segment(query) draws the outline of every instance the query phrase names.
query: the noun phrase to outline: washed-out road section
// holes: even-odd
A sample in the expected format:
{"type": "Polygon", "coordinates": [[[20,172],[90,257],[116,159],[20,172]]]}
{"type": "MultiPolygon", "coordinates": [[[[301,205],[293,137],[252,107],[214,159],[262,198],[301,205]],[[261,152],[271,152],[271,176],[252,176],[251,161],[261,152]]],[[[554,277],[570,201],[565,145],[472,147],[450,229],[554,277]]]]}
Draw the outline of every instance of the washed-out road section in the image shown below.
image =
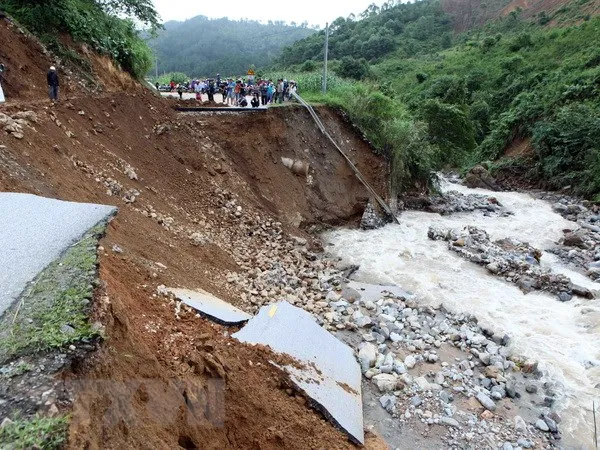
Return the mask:
{"type": "Polygon", "coordinates": [[[95,225],[107,219],[116,212],[116,207],[109,206],[68,202],[45,198],[29,194],[11,193],[0,193],[0,316],[6,311],[25,289],[29,282],[95,225]]]}

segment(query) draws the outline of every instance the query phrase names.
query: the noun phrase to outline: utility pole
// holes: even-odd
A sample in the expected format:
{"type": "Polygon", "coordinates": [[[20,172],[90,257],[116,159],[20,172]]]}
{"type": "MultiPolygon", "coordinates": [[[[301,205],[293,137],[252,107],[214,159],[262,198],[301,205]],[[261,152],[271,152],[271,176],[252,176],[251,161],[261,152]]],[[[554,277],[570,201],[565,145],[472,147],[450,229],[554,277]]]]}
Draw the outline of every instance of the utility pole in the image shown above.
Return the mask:
{"type": "Polygon", "coordinates": [[[158,79],[158,57],[159,56],[155,55],[155,62],[156,76],[157,81],[158,79]]]}
{"type": "Polygon", "coordinates": [[[328,52],[329,30],[329,25],[330,24],[326,23],[325,38],[324,61],[323,75],[322,86],[322,90],[323,94],[327,94],[327,74],[328,56],[328,52]]]}

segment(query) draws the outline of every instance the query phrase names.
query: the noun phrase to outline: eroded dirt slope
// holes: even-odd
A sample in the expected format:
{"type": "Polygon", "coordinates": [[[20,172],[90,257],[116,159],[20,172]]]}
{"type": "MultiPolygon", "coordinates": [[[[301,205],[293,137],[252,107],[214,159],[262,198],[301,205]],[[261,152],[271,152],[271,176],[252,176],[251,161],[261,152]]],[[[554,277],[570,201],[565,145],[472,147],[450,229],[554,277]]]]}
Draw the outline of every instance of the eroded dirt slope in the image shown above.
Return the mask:
{"type": "MultiPolygon", "coordinates": [[[[305,399],[287,387],[285,378],[267,362],[275,357],[265,350],[246,347],[228,337],[226,330],[183,310],[156,294],[159,285],[205,289],[253,313],[266,300],[229,279],[233,274],[243,278],[257,268],[268,269],[270,251],[286,254],[299,266],[314,258],[296,243],[312,239],[297,226],[321,222],[338,223],[355,219],[367,202],[364,190],[333,148],[329,147],[302,109],[285,108],[258,115],[197,116],[174,113],[169,102],[141,89],[133,93],[74,98],[57,106],[23,100],[2,106],[1,112],[13,116],[17,111],[34,110],[38,121],[24,128],[23,140],[4,132],[0,133],[0,190],[27,192],[68,200],[112,204],[120,208],[117,218],[111,222],[100,252],[100,271],[103,285],[97,294],[95,318],[106,325],[106,341],[91,360],[78,362],[67,379],[78,386],[70,435],[71,448],[342,448],[350,446],[345,436],[306,405],[305,399]],[[281,157],[302,159],[311,163],[310,177],[296,175],[282,165],[281,157]]],[[[321,110],[321,114],[357,164],[381,193],[385,193],[385,165],[370,149],[333,111],[321,110]]]]}

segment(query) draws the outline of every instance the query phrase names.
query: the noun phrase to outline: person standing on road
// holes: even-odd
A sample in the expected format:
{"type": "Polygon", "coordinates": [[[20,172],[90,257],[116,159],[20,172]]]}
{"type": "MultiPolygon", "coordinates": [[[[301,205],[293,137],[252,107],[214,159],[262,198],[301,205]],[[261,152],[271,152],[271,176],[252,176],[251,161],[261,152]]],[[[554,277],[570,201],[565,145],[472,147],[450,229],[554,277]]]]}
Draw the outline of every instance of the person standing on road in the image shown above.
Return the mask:
{"type": "Polygon", "coordinates": [[[199,81],[195,84],[194,89],[196,96],[196,100],[202,102],[202,95],[201,97],[203,87],[201,82],[199,81]]]}
{"type": "Polygon", "coordinates": [[[47,80],[50,100],[53,102],[58,102],[59,90],[59,78],[55,67],[51,66],[47,75],[47,80]]]}

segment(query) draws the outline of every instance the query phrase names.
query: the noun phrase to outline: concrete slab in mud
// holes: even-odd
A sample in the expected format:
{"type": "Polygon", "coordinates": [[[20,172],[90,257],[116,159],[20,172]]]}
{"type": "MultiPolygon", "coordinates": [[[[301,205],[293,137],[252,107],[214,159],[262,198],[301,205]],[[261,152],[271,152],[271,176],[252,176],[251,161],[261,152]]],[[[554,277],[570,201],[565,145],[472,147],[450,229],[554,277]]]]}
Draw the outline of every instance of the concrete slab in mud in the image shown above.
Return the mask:
{"type": "Polygon", "coordinates": [[[198,290],[194,291],[185,289],[166,289],[177,298],[189,306],[195,309],[205,316],[212,320],[225,325],[237,325],[246,322],[252,318],[252,316],[224,301],[203,290],[198,290]]]}
{"type": "Polygon", "coordinates": [[[0,193],[0,317],[21,294],[29,283],[47,266],[55,260],[70,246],[76,242],[90,229],[116,212],[116,208],[111,206],[66,202],[28,194],[10,193],[0,193]]]}
{"type": "Polygon", "coordinates": [[[352,442],[364,444],[363,417],[361,386],[361,372],[352,350],[316,323],[314,317],[308,313],[285,302],[263,307],[255,317],[241,330],[232,336],[245,343],[268,345],[276,352],[288,354],[300,362],[298,366],[289,365],[282,368],[290,374],[291,379],[312,401],[313,406],[319,410],[335,424],[350,435],[352,442]]]}

